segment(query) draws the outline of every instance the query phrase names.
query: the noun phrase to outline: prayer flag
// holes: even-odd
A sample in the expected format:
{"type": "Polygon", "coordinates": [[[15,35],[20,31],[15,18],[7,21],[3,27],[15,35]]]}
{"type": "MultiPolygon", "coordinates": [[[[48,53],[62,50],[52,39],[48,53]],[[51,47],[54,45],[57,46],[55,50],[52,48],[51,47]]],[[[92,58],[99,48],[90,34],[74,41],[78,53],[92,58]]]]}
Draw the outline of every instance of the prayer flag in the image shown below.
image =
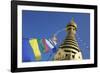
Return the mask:
{"type": "Polygon", "coordinates": [[[46,45],[46,41],[43,37],[42,41],[45,47],[45,52],[48,52],[49,50],[49,48],[47,44],[46,45]]]}
{"type": "Polygon", "coordinates": [[[38,39],[38,41],[39,47],[42,53],[46,52],[45,51],[45,47],[43,43],[42,44],[42,39],[38,39]]]}
{"type": "Polygon", "coordinates": [[[56,52],[56,48],[55,45],[51,44],[54,42],[49,39],[48,41],[46,38],[46,42],[50,49],[52,49],[53,52],[56,52]]]}
{"type": "Polygon", "coordinates": [[[37,60],[41,60],[41,52],[40,52],[37,39],[32,39],[30,40],[29,41],[29,42],[31,46],[35,56],[36,61],[37,60]]]}

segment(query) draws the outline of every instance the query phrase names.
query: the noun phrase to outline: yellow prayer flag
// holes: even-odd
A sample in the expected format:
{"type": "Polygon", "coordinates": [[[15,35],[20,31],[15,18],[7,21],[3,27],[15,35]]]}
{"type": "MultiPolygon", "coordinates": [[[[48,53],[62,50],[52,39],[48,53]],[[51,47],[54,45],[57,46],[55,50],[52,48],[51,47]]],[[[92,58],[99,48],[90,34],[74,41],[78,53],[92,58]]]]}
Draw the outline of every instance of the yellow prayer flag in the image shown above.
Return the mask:
{"type": "Polygon", "coordinates": [[[29,41],[29,42],[31,46],[35,56],[36,61],[37,60],[41,60],[41,52],[40,52],[37,39],[32,39],[30,40],[29,41]]]}

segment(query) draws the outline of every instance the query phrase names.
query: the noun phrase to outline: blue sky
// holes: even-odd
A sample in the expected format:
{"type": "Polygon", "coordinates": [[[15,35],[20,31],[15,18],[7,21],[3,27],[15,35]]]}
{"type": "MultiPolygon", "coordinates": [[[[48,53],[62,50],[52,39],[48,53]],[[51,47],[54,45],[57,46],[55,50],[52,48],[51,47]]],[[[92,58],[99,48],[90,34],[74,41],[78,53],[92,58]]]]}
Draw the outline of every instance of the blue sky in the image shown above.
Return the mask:
{"type": "MultiPolygon", "coordinates": [[[[53,34],[60,30],[61,30],[66,27],[66,25],[70,22],[73,17],[78,27],[77,29],[76,38],[79,44],[79,46],[82,52],[84,60],[85,59],[89,59],[90,57],[90,14],[86,13],[77,13],[71,12],[73,13],[65,12],[56,12],[40,11],[35,11],[23,10],[22,13],[22,35],[23,41],[22,45],[23,53],[22,51],[23,55],[22,53],[23,61],[26,57],[26,59],[30,58],[30,61],[34,61],[34,53],[33,55],[32,50],[29,44],[28,39],[24,39],[27,38],[38,38],[42,39],[43,38],[47,38],[47,39],[52,37],[53,34]]],[[[58,40],[59,40],[58,44],[62,44],[61,43],[65,37],[67,35],[65,31],[63,31],[57,35],[58,40]]],[[[49,51],[51,52],[42,55],[42,60],[51,60],[51,59],[53,56],[50,58],[49,58],[52,53],[52,51],[49,51]]]]}

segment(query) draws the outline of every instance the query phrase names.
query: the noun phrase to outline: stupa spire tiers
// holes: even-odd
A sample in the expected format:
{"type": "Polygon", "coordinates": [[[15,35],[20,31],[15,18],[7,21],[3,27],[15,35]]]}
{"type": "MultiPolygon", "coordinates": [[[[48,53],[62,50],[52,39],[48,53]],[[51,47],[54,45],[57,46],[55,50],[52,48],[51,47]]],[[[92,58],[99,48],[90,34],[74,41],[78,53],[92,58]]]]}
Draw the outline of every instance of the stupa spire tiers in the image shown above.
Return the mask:
{"type": "Polygon", "coordinates": [[[73,18],[67,25],[66,28],[67,35],[64,40],[62,44],[60,46],[57,52],[54,57],[54,60],[81,60],[82,59],[82,55],[80,49],[78,45],[78,43],[75,36],[76,36],[77,26],[77,25],[74,20],[73,18]]]}

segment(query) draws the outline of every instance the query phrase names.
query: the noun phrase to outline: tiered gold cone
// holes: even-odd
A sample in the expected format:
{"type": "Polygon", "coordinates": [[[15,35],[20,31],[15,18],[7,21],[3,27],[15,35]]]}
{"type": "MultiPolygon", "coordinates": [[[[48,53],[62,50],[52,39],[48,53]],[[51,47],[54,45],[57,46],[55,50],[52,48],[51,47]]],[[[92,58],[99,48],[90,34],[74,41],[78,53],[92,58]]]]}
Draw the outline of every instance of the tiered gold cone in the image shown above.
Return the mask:
{"type": "Polygon", "coordinates": [[[77,26],[73,19],[72,19],[70,23],[66,26],[67,35],[64,41],[63,42],[60,46],[57,52],[54,57],[54,60],[81,60],[82,59],[82,55],[80,49],[78,45],[78,43],[75,36],[77,28],[77,26]]]}

